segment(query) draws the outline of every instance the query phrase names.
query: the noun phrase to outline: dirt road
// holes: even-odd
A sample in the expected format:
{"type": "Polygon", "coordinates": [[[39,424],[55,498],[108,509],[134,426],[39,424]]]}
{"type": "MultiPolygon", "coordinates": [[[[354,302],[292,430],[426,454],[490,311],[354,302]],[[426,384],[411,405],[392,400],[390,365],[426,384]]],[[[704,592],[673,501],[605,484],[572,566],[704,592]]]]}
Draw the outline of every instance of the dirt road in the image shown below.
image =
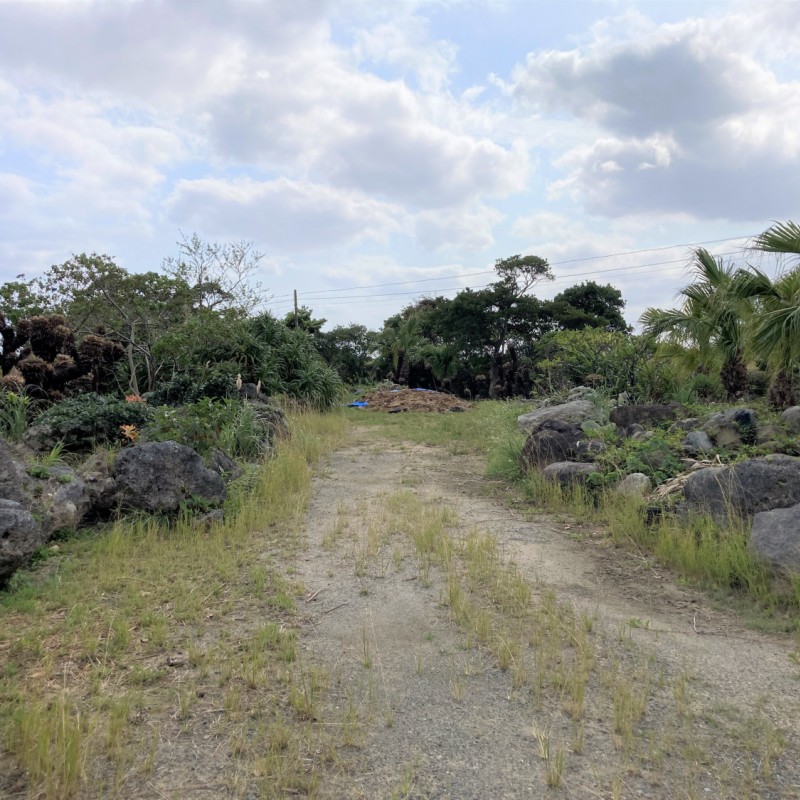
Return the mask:
{"type": "Polygon", "coordinates": [[[800,674],[792,639],[749,631],[731,614],[715,609],[701,594],[678,585],[653,563],[611,546],[573,521],[529,516],[488,494],[479,461],[428,447],[387,442],[375,428],[355,427],[351,446],[336,453],[317,478],[307,524],[308,547],[295,566],[308,591],[301,644],[304,660],[325,666],[330,680],[323,722],[338,732],[339,754],[323,775],[320,795],[332,798],[392,798],[653,797],[800,797],[798,734],[800,674]],[[426,561],[421,531],[438,532],[426,561]],[[493,557],[475,555],[495,546],[493,557]],[[521,603],[505,602],[513,590],[521,603]]]}

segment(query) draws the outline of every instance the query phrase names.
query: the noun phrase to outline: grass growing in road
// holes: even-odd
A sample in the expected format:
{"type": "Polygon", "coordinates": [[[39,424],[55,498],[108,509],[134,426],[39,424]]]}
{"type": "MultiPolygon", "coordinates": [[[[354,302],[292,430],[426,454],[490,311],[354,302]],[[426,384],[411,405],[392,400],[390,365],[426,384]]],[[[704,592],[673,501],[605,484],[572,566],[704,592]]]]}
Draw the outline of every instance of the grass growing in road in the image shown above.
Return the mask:
{"type": "Polygon", "coordinates": [[[542,511],[570,515],[580,520],[582,525],[603,526],[614,543],[661,564],[713,591],[721,593],[736,602],[744,601],[761,620],[759,624],[791,630],[800,627],[800,579],[777,580],[747,546],[747,524],[739,521],[723,531],[709,519],[697,518],[686,524],[668,513],[653,524],[648,523],[644,500],[619,495],[608,489],[591,490],[580,486],[566,490],[534,469],[522,474],[519,458],[525,439],[517,425],[517,417],[529,409],[530,404],[519,401],[482,401],[466,412],[437,414],[413,412],[391,415],[375,412],[352,412],[351,419],[361,424],[380,427],[382,433],[394,439],[444,447],[454,455],[472,453],[484,456],[486,476],[516,485],[525,498],[542,511]],[[763,619],[764,611],[775,619],[763,619]]]}
{"type": "MultiPolygon", "coordinates": [[[[502,551],[493,535],[476,530],[464,532],[457,513],[440,500],[402,491],[386,497],[385,526],[395,534],[405,536],[415,552],[420,576],[441,587],[441,601],[471,643],[492,653],[497,668],[508,673],[512,695],[528,700],[533,718],[532,735],[544,764],[543,782],[550,788],[570,785],[570,759],[588,751],[624,772],[648,771],[655,783],[684,788],[684,782],[702,778],[703,785],[713,785],[720,796],[747,796],[770,788],[775,764],[787,744],[780,730],[768,737],[764,732],[770,723],[764,710],[756,710],[744,724],[725,710],[717,713],[695,706],[685,673],[669,677],[645,649],[631,645],[631,629],[649,630],[649,625],[636,618],[627,628],[629,634],[615,637],[598,625],[594,617],[560,598],[537,578],[524,574],[502,551]],[[758,770],[743,771],[733,768],[744,759],[758,763],[758,770]]],[[[453,670],[449,688],[454,702],[469,702],[469,686],[453,670]]]]}
{"type": "Polygon", "coordinates": [[[18,576],[0,598],[0,769],[0,791],[30,798],[127,797],[146,784],[179,790],[182,782],[207,784],[221,796],[245,794],[249,787],[262,786],[262,796],[284,796],[284,792],[314,790],[318,733],[312,724],[326,680],[324,675],[298,661],[293,616],[294,599],[303,593],[276,558],[294,548],[309,496],[314,465],[343,439],[346,424],[340,415],[298,415],[291,420],[292,436],[279,443],[275,455],[231,486],[225,522],[202,528],[187,516],[170,525],[146,516],[125,519],[107,528],[59,544],[35,570],[18,576]],[[193,750],[198,740],[206,743],[199,756],[193,750]],[[271,741],[266,754],[259,741],[271,741]]]}

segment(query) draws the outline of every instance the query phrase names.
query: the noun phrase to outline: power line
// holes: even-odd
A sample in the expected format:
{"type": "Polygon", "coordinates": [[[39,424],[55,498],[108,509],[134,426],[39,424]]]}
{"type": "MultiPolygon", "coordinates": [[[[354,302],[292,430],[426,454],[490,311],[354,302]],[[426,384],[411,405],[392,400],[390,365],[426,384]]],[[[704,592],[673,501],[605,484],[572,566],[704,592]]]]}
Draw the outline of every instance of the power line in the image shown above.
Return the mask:
{"type": "MultiPolygon", "coordinates": [[[[646,269],[652,267],[685,263],[685,258],[656,262],[599,270],[595,270],[558,277],[546,285],[559,285],[577,278],[617,272],[646,269]]],[[[422,291],[410,291],[379,294],[366,294],[335,297],[311,298],[318,302],[330,304],[337,302],[358,300],[371,301],[386,298],[397,298],[421,295],[422,291]]],[[[463,291],[467,289],[478,290],[485,288],[493,284],[469,287],[460,286],[440,287],[428,290],[426,294],[432,294],[438,292],[463,291]]],[[[290,301],[284,301],[271,305],[282,306],[291,305],[290,301]]],[[[718,255],[723,256],[736,255],[737,251],[729,251],[718,255]]],[[[579,261],[584,259],[575,259],[579,261]]]]}
{"type": "MultiPolygon", "coordinates": [[[[629,255],[636,255],[647,252],[653,252],[685,247],[719,243],[752,238],[755,234],[719,239],[661,246],[601,255],[590,256],[564,260],[551,263],[551,267],[594,260],[613,258],[629,255]]],[[[347,291],[407,285],[452,279],[457,279],[493,273],[495,269],[489,269],[476,272],[457,275],[439,276],[431,278],[422,278],[413,280],[378,284],[346,287],[333,289],[312,291],[303,293],[304,297],[316,297],[317,295],[337,293],[347,291]]],[[[292,297],[292,293],[274,296],[274,301],[292,297]]]]}

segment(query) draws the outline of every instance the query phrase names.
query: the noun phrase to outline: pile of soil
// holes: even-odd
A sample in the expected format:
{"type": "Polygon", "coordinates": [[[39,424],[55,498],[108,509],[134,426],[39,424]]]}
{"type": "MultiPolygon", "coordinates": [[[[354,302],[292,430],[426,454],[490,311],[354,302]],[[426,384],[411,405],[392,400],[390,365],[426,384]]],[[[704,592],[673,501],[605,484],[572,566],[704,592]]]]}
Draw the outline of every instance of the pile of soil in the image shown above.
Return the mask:
{"type": "Polygon", "coordinates": [[[426,411],[431,412],[464,411],[471,407],[470,404],[452,395],[435,391],[406,388],[393,389],[381,388],[367,394],[362,399],[368,403],[367,410],[380,411],[395,413],[407,411],[426,411]]]}

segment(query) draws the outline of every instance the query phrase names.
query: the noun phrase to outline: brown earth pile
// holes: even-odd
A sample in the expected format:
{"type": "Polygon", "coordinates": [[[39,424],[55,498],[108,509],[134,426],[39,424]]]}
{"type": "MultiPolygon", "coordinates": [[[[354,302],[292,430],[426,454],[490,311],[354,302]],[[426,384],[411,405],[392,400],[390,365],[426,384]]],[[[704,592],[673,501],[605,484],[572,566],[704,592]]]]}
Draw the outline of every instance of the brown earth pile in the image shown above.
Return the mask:
{"type": "Polygon", "coordinates": [[[426,411],[431,412],[464,411],[471,407],[470,404],[450,394],[430,391],[420,391],[408,388],[394,389],[381,388],[365,395],[362,399],[368,402],[367,410],[380,411],[392,413],[407,411],[426,411]]]}

